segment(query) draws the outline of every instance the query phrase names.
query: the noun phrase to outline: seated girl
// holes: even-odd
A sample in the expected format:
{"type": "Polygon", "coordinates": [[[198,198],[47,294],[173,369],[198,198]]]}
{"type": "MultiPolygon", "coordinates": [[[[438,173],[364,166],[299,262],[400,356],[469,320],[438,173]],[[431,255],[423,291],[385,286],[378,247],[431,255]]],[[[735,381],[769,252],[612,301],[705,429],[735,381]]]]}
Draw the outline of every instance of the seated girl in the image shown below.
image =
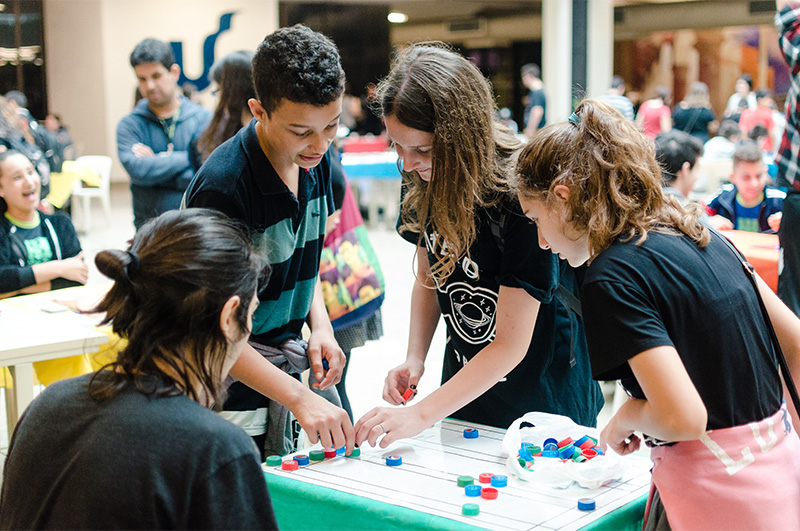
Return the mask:
{"type": "Polygon", "coordinates": [[[41,181],[38,174],[27,157],[14,149],[0,152],[0,235],[0,298],[26,293],[32,293],[85,284],[88,276],[88,266],[83,260],[80,243],[69,218],[62,215],[48,215],[37,210],[40,200],[41,181]]]}
{"type": "Polygon", "coordinates": [[[62,528],[77,529],[275,529],[276,524],[264,477],[250,436],[209,409],[221,397],[225,378],[247,341],[262,264],[239,229],[223,215],[206,210],[169,211],[140,228],[127,251],[108,250],[96,255],[98,269],[115,283],[98,307],[117,334],[128,339],[128,345],[105,370],[55,383],[44,390],[24,413],[11,439],[0,496],[0,529],[62,528]]]}
{"type": "Polygon", "coordinates": [[[777,355],[757,294],[763,301],[789,365],[790,376],[800,380],[800,321],[758,277],[750,278],[743,266],[742,257],[723,237],[700,224],[700,207],[684,207],[662,191],[660,170],[650,142],[609,106],[595,100],[582,101],[568,122],[546,127],[535,136],[519,156],[516,185],[524,214],[538,225],[538,245],[567,259],[574,267],[589,263],[580,293],[593,377],[600,380],[620,379],[632,398],[622,405],[601,432],[600,443],[623,455],[637,450],[643,433],[653,460],[651,500],[662,500],[650,506],[648,526],[664,523],[664,516],[673,529],[800,529],[800,442],[785,405],[777,355]]]}

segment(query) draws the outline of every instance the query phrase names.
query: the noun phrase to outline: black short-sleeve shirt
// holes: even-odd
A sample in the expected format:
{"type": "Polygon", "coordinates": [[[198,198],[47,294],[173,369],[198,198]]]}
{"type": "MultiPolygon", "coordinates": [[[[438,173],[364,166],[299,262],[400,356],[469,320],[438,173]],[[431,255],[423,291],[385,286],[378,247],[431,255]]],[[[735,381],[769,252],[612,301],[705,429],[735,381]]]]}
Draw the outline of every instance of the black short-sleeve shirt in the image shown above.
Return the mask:
{"type": "Polygon", "coordinates": [[[598,379],[621,379],[624,386],[635,398],[645,398],[627,362],[641,352],[660,346],[673,346],[677,351],[708,410],[708,429],[718,429],[760,420],[778,410],[782,394],[776,359],[754,289],[733,251],[721,240],[722,236],[712,232],[712,242],[702,249],[686,236],[651,232],[643,244],[619,239],[596,258],[588,268],[582,289],[583,312],[594,377],[598,379]]]}
{"type": "MultiPolygon", "coordinates": [[[[494,340],[496,332],[495,316],[500,286],[523,289],[541,303],[528,352],[521,363],[483,395],[453,414],[455,418],[506,428],[514,421],[528,411],[541,411],[569,416],[580,424],[594,426],[603,401],[599,386],[592,381],[582,324],[578,315],[570,311],[555,295],[560,283],[575,295],[578,291],[575,271],[549,251],[538,247],[536,228],[523,216],[516,200],[508,198],[490,209],[479,209],[476,214],[476,238],[467,255],[461,258],[452,274],[437,289],[437,297],[447,329],[447,345],[441,382],[446,382],[475,355],[494,340]]],[[[423,238],[432,265],[436,261],[429,230],[423,238]]],[[[418,243],[419,234],[401,231],[401,236],[412,243],[418,243]]]]}

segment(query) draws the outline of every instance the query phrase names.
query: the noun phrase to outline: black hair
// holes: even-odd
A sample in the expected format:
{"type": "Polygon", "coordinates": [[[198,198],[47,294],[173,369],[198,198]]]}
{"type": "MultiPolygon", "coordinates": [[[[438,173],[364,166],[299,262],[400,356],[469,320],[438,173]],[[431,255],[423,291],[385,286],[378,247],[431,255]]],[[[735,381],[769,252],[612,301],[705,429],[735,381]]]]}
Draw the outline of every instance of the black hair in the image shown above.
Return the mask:
{"type": "Polygon", "coordinates": [[[266,37],[259,45],[252,62],[254,84],[257,97],[267,113],[274,111],[283,99],[298,103],[310,104],[321,107],[333,102],[344,93],[345,77],[336,45],[327,37],[302,25],[298,24],[291,27],[279,29],[266,37]]]}
{"type": "Polygon", "coordinates": [[[733,120],[724,120],[720,125],[717,135],[729,139],[742,133],[739,127],[738,123],[733,120]]]}
{"type": "Polygon", "coordinates": [[[128,340],[128,344],[115,360],[92,377],[89,393],[97,401],[112,399],[128,382],[133,382],[139,392],[148,395],[171,396],[183,393],[201,403],[197,385],[216,401],[220,401],[223,365],[228,355],[229,339],[220,327],[220,312],[231,296],[239,296],[241,303],[234,314],[240,335],[248,334],[247,314],[262,271],[266,270],[259,255],[252,250],[239,224],[215,210],[191,209],[169,211],[147,222],[136,234],[126,250],[106,250],[97,254],[95,262],[100,272],[114,280],[114,284],[95,310],[105,312],[104,324],[110,323],[115,333],[128,340]],[[153,375],[159,383],[151,384],[153,375]]]}
{"type": "Polygon", "coordinates": [[[673,129],[669,131],[658,134],[655,140],[656,158],[661,167],[663,182],[668,184],[674,181],[685,163],[689,162],[689,167],[693,168],[703,151],[703,145],[700,140],[683,131],[673,129]]]}
{"type": "Polygon", "coordinates": [[[751,140],[756,141],[768,135],[769,133],[768,129],[762,124],[757,124],[752,127],[748,133],[748,138],[751,140]]]}
{"type": "MultiPolygon", "coordinates": [[[[12,156],[17,155],[21,155],[26,156],[25,154],[15,149],[7,149],[0,152],[0,166],[7,159],[12,156]]],[[[6,213],[8,206],[6,202],[5,202],[4,198],[0,197],[0,214],[6,213]]],[[[2,177],[2,172],[0,172],[0,177],[2,177]]]]}
{"type": "Polygon", "coordinates": [[[168,43],[152,38],[147,38],[137,44],[130,56],[130,63],[132,68],[147,63],[161,63],[168,71],[174,63],[175,65],[174,55],[171,47],[168,43]]]}
{"type": "Polygon", "coordinates": [[[241,127],[241,117],[244,110],[248,109],[248,100],[256,97],[252,77],[252,66],[253,52],[247,51],[235,51],[225,56],[213,65],[209,75],[219,86],[219,100],[211,121],[196,143],[204,161],[216,147],[236,134],[241,127]]]}
{"type": "Polygon", "coordinates": [[[756,93],[756,99],[759,100],[765,97],[772,97],[772,91],[768,89],[759,89],[756,93]]]}
{"type": "Polygon", "coordinates": [[[735,167],[740,162],[757,162],[763,160],[763,151],[757,143],[753,141],[747,141],[739,145],[734,152],[733,157],[733,163],[735,167]]]}
{"type": "Polygon", "coordinates": [[[738,79],[745,81],[748,85],[749,89],[752,90],[753,82],[752,76],[751,75],[747,73],[743,73],[738,79]]]}

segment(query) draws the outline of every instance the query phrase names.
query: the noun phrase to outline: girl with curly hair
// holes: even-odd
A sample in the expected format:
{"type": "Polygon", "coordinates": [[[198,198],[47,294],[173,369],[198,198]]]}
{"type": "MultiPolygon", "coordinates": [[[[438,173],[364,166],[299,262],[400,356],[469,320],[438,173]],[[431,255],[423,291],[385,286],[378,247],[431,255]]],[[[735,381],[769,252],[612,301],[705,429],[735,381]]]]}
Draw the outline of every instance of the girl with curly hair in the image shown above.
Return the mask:
{"type": "Polygon", "coordinates": [[[673,529],[800,529],[800,443],[785,406],[777,353],[770,338],[770,319],[795,381],[800,379],[800,322],[759,277],[748,278],[740,253],[701,223],[699,206],[681,206],[675,197],[662,192],[661,173],[650,142],[610,107],[596,100],[582,101],[568,122],[548,126],[532,139],[520,155],[514,183],[525,215],[537,224],[539,246],[566,258],[575,268],[589,262],[580,292],[593,377],[602,380],[619,379],[632,398],[621,406],[601,432],[600,443],[623,455],[638,450],[641,440],[635,433],[644,433],[654,464],[647,526],[664,524],[664,511],[673,529]],[[774,494],[774,485],[782,485],[779,497],[774,494]],[[767,321],[763,313],[757,292],[763,300],[767,321]]]}

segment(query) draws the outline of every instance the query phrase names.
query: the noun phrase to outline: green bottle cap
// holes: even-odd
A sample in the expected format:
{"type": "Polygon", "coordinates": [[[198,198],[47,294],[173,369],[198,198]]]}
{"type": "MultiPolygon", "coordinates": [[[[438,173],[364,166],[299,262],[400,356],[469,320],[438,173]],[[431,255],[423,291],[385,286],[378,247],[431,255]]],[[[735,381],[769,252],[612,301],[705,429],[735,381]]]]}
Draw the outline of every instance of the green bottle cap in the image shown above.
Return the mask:
{"type": "Polygon", "coordinates": [[[460,487],[465,487],[465,486],[474,484],[474,478],[471,476],[466,475],[464,476],[459,476],[457,480],[457,485],[460,487]]]}
{"type": "Polygon", "coordinates": [[[311,450],[309,453],[309,457],[311,461],[322,461],[325,459],[324,455],[324,451],[320,450],[311,450]]]}
{"type": "Polygon", "coordinates": [[[478,504],[474,503],[467,503],[462,506],[462,514],[468,516],[477,516],[480,512],[480,508],[478,504]]]}
{"type": "Polygon", "coordinates": [[[352,458],[360,457],[361,453],[360,448],[354,448],[350,454],[348,455],[345,457],[352,458]]]}
{"type": "Polygon", "coordinates": [[[266,462],[267,466],[274,467],[282,466],[281,465],[282,461],[282,457],[278,455],[271,455],[267,457],[266,462]]]}

